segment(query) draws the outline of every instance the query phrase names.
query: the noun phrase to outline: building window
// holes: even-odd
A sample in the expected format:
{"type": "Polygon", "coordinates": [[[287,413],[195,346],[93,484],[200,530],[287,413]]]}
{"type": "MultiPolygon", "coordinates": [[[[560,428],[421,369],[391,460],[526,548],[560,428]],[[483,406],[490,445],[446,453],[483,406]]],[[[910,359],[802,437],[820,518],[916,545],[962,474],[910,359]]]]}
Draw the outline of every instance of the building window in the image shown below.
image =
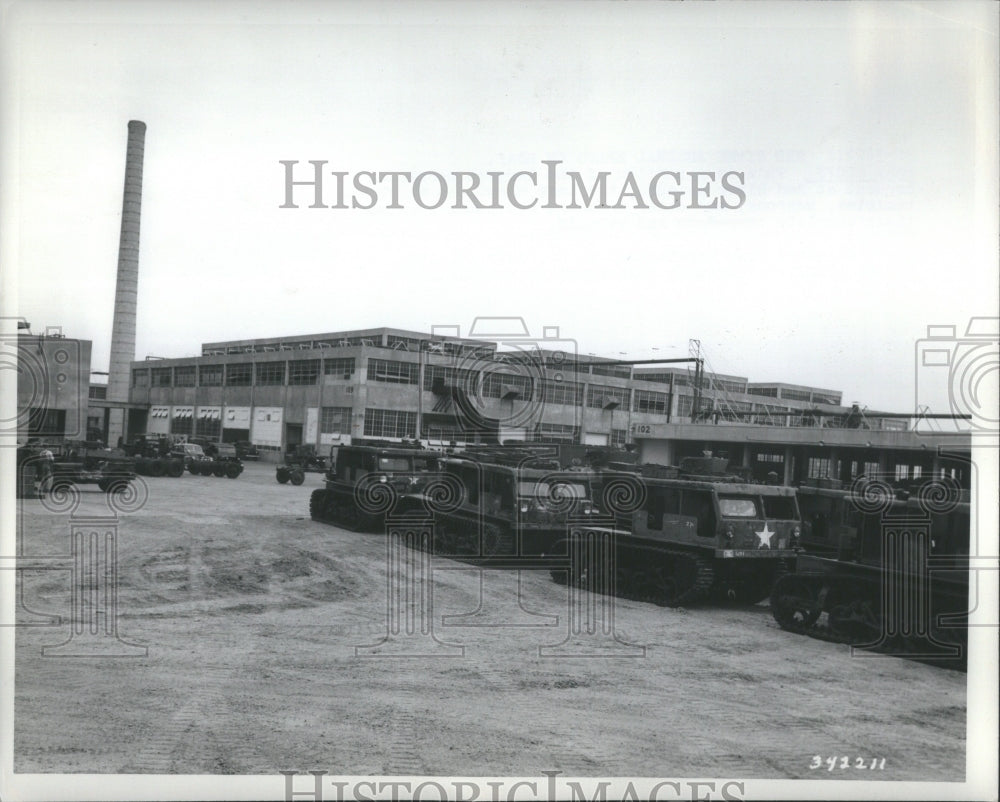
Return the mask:
{"type": "Polygon", "coordinates": [[[133,372],[133,387],[149,387],[149,371],[146,369],[135,369],[133,372]]]}
{"type": "Polygon", "coordinates": [[[668,372],[656,373],[658,372],[652,372],[648,373],[637,373],[634,378],[639,381],[672,385],[674,382],[674,373],[668,372]]]}
{"type": "Polygon", "coordinates": [[[877,477],[879,473],[879,462],[864,462],[861,472],[864,475],[870,477],[877,477]]]}
{"type": "Polygon", "coordinates": [[[364,436],[371,437],[409,438],[415,437],[416,429],[416,413],[397,410],[367,408],[365,413],[364,436]]]}
{"type": "Polygon", "coordinates": [[[627,441],[627,437],[628,433],[626,429],[611,429],[609,441],[612,447],[623,448],[627,441]]]}
{"type": "Polygon", "coordinates": [[[256,385],[280,385],[284,384],[285,378],[285,362],[265,362],[256,364],[256,385]]]}
{"type": "Polygon", "coordinates": [[[630,366],[624,365],[610,365],[592,364],[590,370],[593,375],[597,375],[622,378],[627,379],[631,379],[631,370],[630,366]]]}
{"type": "Polygon", "coordinates": [[[316,359],[308,360],[297,360],[289,362],[289,377],[288,381],[289,385],[312,385],[316,383],[320,372],[320,360],[316,359]]]}
{"type": "Polygon", "coordinates": [[[321,413],[320,430],[322,434],[350,434],[351,430],[351,419],[352,407],[323,407],[321,413]]]}
{"type": "Polygon", "coordinates": [[[202,417],[200,416],[195,422],[195,435],[215,440],[220,439],[222,422],[219,417],[202,417]]]}
{"type": "Polygon", "coordinates": [[[430,392],[433,388],[435,381],[439,380],[445,387],[458,387],[469,393],[476,393],[477,371],[437,365],[427,365],[424,370],[423,389],[430,392]]]}
{"type": "Polygon", "coordinates": [[[714,378],[710,373],[709,378],[709,385],[717,390],[725,393],[744,394],[748,391],[746,382],[714,378]]]}
{"type": "Polygon", "coordinates": [[[629,390],[625,388],[596,385],[590,385],[588,388],[587,401],[587,406],[591,408],[602,409],[607,408],[609,404],[616,403],[618,408],[627,408],[629,390]]]}
{"type": "Polygon", "coordinates": [[[753,422],[760,425],[773,425],[782,426],[786,425],[786,417],[788,413],[788,408],[784,407],[767,404],[753,404],[753,411],[755,414],[751,416],[753,422]]]}
{"type": "Polygon", "coordinates": [[[813,392],[811,395],[811,402],[817,404],[840,405],[841,397],[839,394],[834,394],[818,392],[813,392]]]}
{"type": "Polygon", "coordinates": [[[89,398],[96,400],[106,400],[107,396],[107,385],[95,385],[91,384],[89,388],[89,398]]]}
{"type": "Polygon", "coordinates": [[[355,357],[347,358],[328,358],[323,360],[324,368],[324,374],[328,376],[332,375],[346,380],[352,378],[355,371],[355,357]]]}
{"type": "Polygon", "coordinates": [[[191,435],[193,432],[193,418],[191,412],[180,412],[173,415],[171,426],[171,434],[191,435]]]}
{"type": "Polygon", "coordinates": [[[490,372],[483,375],[482,393],[483,397],[494,398],[501,398],[507,395],[511,390],[515,391],[520,399],[527,400],[532,397],[532,381],[531,377],[518,374],[513,374],[494,372],[490,372]]]}
{"type": "Polygon", "coordinates": [[[199,368],[199,382],[200,386],[221,386],[223,381],[223,365],[201,365],[199,368]]]}
{"type": "Polygon", "coordinates": [[[679,395],[677,402],[677,416],[681,418],[690,417],[693,409],[693,397],[686,395],[679,395]]]}
{"type": "Polygon", "coordinates": [[[387,347],[397,350],[405,350],[415,352],[419,352],[421,340],[414,338],[399,336],[389,334],[386,339],[387,347]]]}
{"type": "Polygon", "coordinates": [[[172,373],[172,368],[153,368],[151,371],[151,380],[152,386],[158,387],[169,386],[171,385],[172,373]]]}
{"type": "Polygon", "coordinates": [[[418,384],[418,365],[414,363],[376,359],[368,359],[367,380],[387,383],[408,384],[418,384]]]}
{"type": "Polygon", "coordinates": [[[583,387],[582,383],[545,379],[543,383],[543,400],[545,404],[564,405],[577,407],[582,406],[583,396],[583,387]]]}
{"type": "Polygon", "coordinates": [[[661,414],[666,414],[668,406],[668,395],[665,393],[636,389],[633,394],[633,411],[637,412],[661,414]]]}
{"type": "Polygon", "coordinates": [[[334,340],[329,343],[324,343],[324,347],[328,344],[334,347],[344,347],[371,346],[381,345],[376,340],[376,338],[355,336],[356,337],[346,337],[336,340],[334,340]]]}
{"type": "Polygon", "coordinates": [[[252,381],[252,365],[248,363],[242,363],[240,364],[230,364],[226,366],[225,376],[226,386],[249,386],[252,381]]]}
{"type": "Polygon", "coordinates": [[[466,442],[468,436],[465,431],[457,425],[443,425],[428,421],[426,417],[422,421],[422,425],[421,438],[433,441],[439,441],[444,443],[459,442],[466,442]]]}
{"type": "Polygon", "coordinates": [[[534,434],[534,440],[538,442],[549,443],[575,443],[579,442],[579,436],[580,432],[579,427],[571,425],[539,422],[537,425],[534,434]]]}
{"type": "Polygon", "coordinates": [[[811,457],[808,459],[807,472],[807,478],[812,479],[830,478],[831,462],[830,458],[823,458],[811,457]]]}
{"type": "Polygon", "coordinates": [[[876,419],[878,422],[878,428],[891,431],[906,431],[908,428],[908,422],[905,420],[883,419],[876,419]]]}
{"type": "Polygon", "coordinates": [[[178,387],[191,387],[195,386],[196,371],[195,366],[185,366],[174,368],[174,385],[178,387]]]}
{"type": "Polygon", "coordinates": [[[759,388],[749,387],[746,392],[750,395],[764,396],[777,398],[778,393],[777,388],[769,387],[759,388]]]}
{"type": "Polygon", "coordinates": [[[811,393],[807,391],[794,390],[786,388],[781,388],[780,395],[781,399],[809,402],[811,401],[811,393]]]}

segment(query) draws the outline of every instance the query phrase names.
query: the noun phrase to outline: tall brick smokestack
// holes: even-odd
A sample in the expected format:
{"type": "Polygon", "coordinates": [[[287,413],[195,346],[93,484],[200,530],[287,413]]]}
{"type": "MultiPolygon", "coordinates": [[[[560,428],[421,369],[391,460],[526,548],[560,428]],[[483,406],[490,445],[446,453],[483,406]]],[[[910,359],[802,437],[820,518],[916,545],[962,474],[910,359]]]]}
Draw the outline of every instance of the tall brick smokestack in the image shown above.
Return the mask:
{"type": "MultiPolygon", "coordinates": [[[[128,402],[130,380],[130,364],[135,358],[137,294],[138,288],[138,262],[140,235],[140,222],[144,145],[146,126],[144,122],[133,120],[128,123],[128,135],[115,299],[107,397],[109,401],[128,402]]],[[[113,447],[126,432],[125,409],[112,409],[109,420],[108,445],[113,447]]]]}

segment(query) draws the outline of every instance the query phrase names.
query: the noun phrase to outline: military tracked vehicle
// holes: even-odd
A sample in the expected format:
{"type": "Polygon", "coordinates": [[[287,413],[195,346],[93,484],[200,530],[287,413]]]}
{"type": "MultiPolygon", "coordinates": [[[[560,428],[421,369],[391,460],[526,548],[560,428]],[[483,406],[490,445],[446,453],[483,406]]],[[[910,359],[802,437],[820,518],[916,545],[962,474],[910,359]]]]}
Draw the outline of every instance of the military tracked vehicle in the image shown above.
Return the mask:
{"type": "MultiPolygon", "coordinates": [[[[792,568],[800,547],[801,521],[794,488],[749,483],[744,476],[727,471],[724,458],[693,458],[683,460],[680,467],[644,466],[637,472],[603,471],[601,477],[601,505],[614,514],[616,533],[614,576],[602,584],[621,595],[654,601],[669,606],[688,605],[710,597],[751,604],[767,599],[776,578],[792,568]]],[[[554,580],[591,584],[585,573],[595,569],[582,559],[572,560],[580,573],[551,572],[554,580]]],[[[586,546],[571,537],[553,547],[555,551],[575,553],[586,546]]]]}
{"type": "Polygon", "coordinates": [[[434,551],[442,556],[508,558],[544,555],[555,541],[566,536],[570,520],[585,520],[599,513],[592,501],[595,472],[562,470],[556,461],[544,467],[548,459],[534,455],[523,464],[524,451],[513,449],[504,454],[497,451],[441,459],[439,477],[419,494],[412,494],[409,500],[412,506],[430,510],[434,520],[434,551]]]}
{"type": "Polygon", "coordinates": [[[965,667],[969,595],[970,505],[960,490],[942,480],[925,481],[915,495],[892,488],[888,482],[861,479],[850,489],[804,494],[813,519],[808,540],[822,551],[800,555],[794,571],[778,579],[771,594],[771,610],[776,621],[785,630],[855,646],[902,654],[960,669],[965,667]],[[814,500],[822,499],[822,509],[818,511],[814,500]]]}
{"type": "MultiPolygon", "coordinates": [[[[310,498],[310,516],[314,520],[336,524],[353,530],[372,530],[380,528],[386,514],[395,510],[395,500],[418,494],[423,484],[432,479],[438,472],[440,454],[415,445],[395,443],[366,443],[339,447],[335,466],[325,473],[325,486],[313,491],[310,498]]],[[[294,484],[301,484],[302,471],[289,477],[294,484]]]]}

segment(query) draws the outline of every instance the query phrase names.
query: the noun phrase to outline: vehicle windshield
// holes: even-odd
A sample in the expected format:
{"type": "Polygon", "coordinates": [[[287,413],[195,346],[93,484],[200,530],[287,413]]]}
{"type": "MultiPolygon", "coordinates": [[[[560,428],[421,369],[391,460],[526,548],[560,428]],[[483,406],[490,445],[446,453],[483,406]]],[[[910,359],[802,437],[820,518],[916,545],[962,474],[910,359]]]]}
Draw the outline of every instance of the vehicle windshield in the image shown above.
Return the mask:
{"type": "Polygon", "coordinates": [[[197,455],[203,455],[203,450],[201,446],[194,444],[187,444],[185,447],[186,452],[190,454],[197,455]]]}
{"type": "Polygon", "coordinates": [[[415,459],[414,462],[413,469],[418,472],[426,472],[438,469],[437,466],[436,460],[432,459],[420,458],[422,459],[415,459]]]}
{"type": "Polygon", "coordinates": [[[584,499],[588,497],[586,486],[580,483],[560,482],[528,482],[520,481],[518,485],[518,496],[524,498],[553,499],[557,500],[570,499],[584,499]]]}
{"type": "Polygon", "coordinates": [[[405,457],[379,457],[379,470],[386,471],[407,471],[410,469],[409,460],[405,457]]]}
{"type": "Polygon", "coordinates": [[[728,517],[751,518],[759,517],[758,505],[756,500],[752,497],[719,496],[719,502],[720,512],[723,517],[728,517]]]}
{"type": "Polygon", "coordinates": [[[793,520],[799,517],[794,496],[764,496],[763,500],[766,517],[781,520],[793,520]]]}

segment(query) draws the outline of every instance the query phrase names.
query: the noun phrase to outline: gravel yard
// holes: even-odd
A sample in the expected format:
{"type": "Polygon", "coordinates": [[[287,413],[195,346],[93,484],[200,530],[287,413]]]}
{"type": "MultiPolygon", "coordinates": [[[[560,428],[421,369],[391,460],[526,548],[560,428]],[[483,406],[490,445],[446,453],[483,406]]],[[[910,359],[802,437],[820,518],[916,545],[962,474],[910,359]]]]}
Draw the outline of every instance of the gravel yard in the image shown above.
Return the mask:
{"type": "MultiPolygon", "coordinates": [[[[620,598],[613,601],[616,638],[572,636],[567,621],[569,591],[540,571],[487,571],[405,550],[389,556],[429,569],[421,589],[431,603],[432,632],[407,632],[406,606],[388,604],[386,536],[350,532],[308,520],[308,498],[322,478],[310,473],[302,487],[277,484],[271,464],[249,464],[241,478],[145,478],[149,498],[139,510],[122,515],[118,529],[118,637],[118,647],[146,646],[146,655],[75,657],[41,652],[70,638],[71,605],[68,512],[54,513],[37,500],[21,501],[23,550],[30,558],[54,557],[22,575],[21,624],[42,623],[44,616],[62,616],[60,625],[21,627],[17,630],[14,763],[16,772],[275,774],[289,767],[355,775],[536,775],[547,769],[579,776],[716,776],[818,779],[815,757],[846,756],[865,761],[864,779],[960,781],[965,777],[966,674],[890,657],[852,657],[849,648],[780,631],[765,604],[747,608],[709,606],[674,610],[620,598]],[[388,612],[404,611],[400,636],[385,642],[388,612]]],[[[84,485],[75,517],[109,515],[103,493],[84,485]]]]}

